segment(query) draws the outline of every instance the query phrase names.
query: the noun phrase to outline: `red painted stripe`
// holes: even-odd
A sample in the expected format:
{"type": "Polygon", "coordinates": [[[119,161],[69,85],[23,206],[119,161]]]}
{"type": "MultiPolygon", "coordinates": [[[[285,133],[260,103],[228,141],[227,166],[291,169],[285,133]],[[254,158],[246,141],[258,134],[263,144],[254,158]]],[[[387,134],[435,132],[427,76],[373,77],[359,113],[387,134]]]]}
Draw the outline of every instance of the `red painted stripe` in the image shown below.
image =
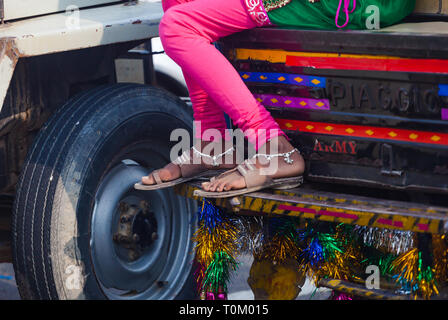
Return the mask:
{"type": "Polygon", "coordinates": [[[317,211],[313,209],[307,208],[298,207],[287,205],[280,205],[279,204],[278,209],[283,210],[294,211],[298,212],[309,213],[317,215],[333,216],[334,217],[349,219],[358,219],[358,216],[353,214],[349,214],[341,212],[332,211],[326,210],[321,210],[317,211]]]}
{"type": "Polygon", "coordinates": [[[427,224],[423,224],[420,223],[416,225],[418,226],[420,230],[425,231],[427,231],[429,229],[429,225],[427,224]]]}
{"type": "Polygon", "coordinates": [[[403,227],[403,223],[400,221],[394,221],[390,219],[379,218],[377,221],[377,223],[387,225],[398,227],[402,228],[403,227]]]}
{"type": "Polygon", "coordinates": [[[276,119],[282,129],[287,130],[292,130],[309,133],[344,136],[352,137],[369,138],[387,140],[409,142],[431,144],[448,146],[448,134],[424,131],[409,130],[369,126],[339,124],[316,122],[282,119],[276,118],[276,119]]]}
{"type": "Polygon", "coordinates": [[[319,210],[318,214],[323,215],[336,217],[340,218],[351,219],[358,219],[358,217],[357,215],[340,212],[325,210],[319,210]]]}
{"type": "Polygon", "coordinates": [[[344,57],[323,57],[301,56],[292,56],[286,55],[286,66],[294,66],[309,67],[321,69],[359,70],[384,71],[409,72],[440,73],[448,73],[448,60],[434,59],[408,59],[404,58],[396,59],[376,59],[366,58],[344,57]]]}
{"type": "Polygon", "coordinates": [[[298,207],[287,205],[280,205],[279,204],[278,209],[282,210],[295,211],[306,213],[316,214],[317,212],[316,210],[307,208],[298,207]]]}

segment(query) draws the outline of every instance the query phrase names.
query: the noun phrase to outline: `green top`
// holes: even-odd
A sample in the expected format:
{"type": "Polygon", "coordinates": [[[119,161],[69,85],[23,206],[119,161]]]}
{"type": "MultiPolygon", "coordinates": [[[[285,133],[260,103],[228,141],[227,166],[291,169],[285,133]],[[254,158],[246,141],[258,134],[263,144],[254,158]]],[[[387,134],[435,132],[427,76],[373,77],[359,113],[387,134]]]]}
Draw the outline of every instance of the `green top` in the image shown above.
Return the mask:
{"type": "MultiPolygon", "coordinates": [[[[339,0],[320,0],[319,2],[311,3],[307,0],[294,0],[280,8],[274,9],[267,13],[272,23],[280,27],[293,27],[309,29],[324,29],[333,30],[338,28],[335,24],[335,18],[339,3],[339,0]]],[[[380,28],[385,27],[397,23],[411,13],[414,9],[416,0],[356,0],[356,8],[354,12],[349,14],[349,23],[343,29],[366,29],[366,20],[372,15],[372,11],[366,12],[366,8],[370,5],[374,5],[378,7],[380,15],[380,28]]],[[[339,14],[338,24],[341,26],[345,23],[346,15],[342,7],[339,14]]],[[[368,20],[371,23],[372,18],[368,20]]]]}

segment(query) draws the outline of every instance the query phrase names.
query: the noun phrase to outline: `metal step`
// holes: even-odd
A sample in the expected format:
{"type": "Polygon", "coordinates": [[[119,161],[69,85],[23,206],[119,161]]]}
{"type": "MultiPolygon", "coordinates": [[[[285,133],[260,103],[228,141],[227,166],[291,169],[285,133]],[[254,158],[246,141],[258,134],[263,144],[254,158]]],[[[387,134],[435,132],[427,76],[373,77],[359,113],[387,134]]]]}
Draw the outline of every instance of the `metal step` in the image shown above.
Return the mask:
{"type": "MultiPolygon", "coordinates": [[[[364,226],[438,234],[448,232],[448,207],[439,207],[410,202],[386,200],[378,198],[339,193],[324,192],[314,189],[309,185],[305,184],[299,188],[287,190],[269,190],[257,192],[231,198],[217,199],[214,204],[240,214],[293,216],[324,221],[359,225],[364,226]]],[[[199,189],[200,181],[176,186],[176,192],[180,195],[199,200],[193,193],[195,189],[199,189]]]]}
{"type": "MultiPolygon", "coordinates": [[[[387,300],[414,300],[414,297],[409,295],[403,295],[397,294],[392,291],[388,290],[376,289],[367,289],[365,285],[357,284],[341,280],[333,279],[322,279],[318,281],[318,286],[322,287],[326,287],[337,291],[346,293],[351,295],[368,299],[387,300]]],[[[415,300],[419,300],[418,298],[415,300]]]]}

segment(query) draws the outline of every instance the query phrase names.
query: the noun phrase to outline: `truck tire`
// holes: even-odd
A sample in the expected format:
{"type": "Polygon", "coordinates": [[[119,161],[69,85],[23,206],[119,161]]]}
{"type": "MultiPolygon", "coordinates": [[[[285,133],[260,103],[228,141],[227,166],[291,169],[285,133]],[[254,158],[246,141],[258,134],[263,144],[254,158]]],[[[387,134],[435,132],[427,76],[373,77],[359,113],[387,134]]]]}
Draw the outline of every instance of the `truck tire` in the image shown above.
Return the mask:
{"type": "Polygon", "coordinates": [[[153,169],[168,163],[170,150],[175,142],[169,142],[172,130],[180,128],[192,131],[192,112],[181,100],[164,90],[136,84],[121,84],[100,87],[81,94],[72,99],[55,114],[41,130],[29,152],[18,183],[12,222],[13,260],[16,277],[21,297],[27,299],[196,299],[196,294],[192,269],[193,245],[190,239],[197,227],[195,214],[197,203],[179,196],[171,189],[145,192],[135,190],[132,185],[153,169]]]}

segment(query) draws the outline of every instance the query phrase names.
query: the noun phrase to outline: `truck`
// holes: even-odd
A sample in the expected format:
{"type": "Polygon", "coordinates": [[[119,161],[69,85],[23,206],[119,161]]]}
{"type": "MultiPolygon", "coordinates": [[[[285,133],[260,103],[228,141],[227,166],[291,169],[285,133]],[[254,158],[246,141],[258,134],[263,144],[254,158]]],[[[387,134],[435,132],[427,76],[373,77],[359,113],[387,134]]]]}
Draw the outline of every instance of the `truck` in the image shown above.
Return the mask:
{"type": "MultiPolygon", "coordinates": [[[[172,92],[159,87],[153,62],[150,39],[158,36],[158,24],[163,14],[160,1],[60,0],[0,0],[0,7],[0,199],[0,262],[12,261],[20,294],[25,299],[196,299],[193,244],[190,240],[197,228],[198,198],[194,196],[195,182],[153,192],[141,192],[133,188],[135,182],[152,170],[169,162],[170,149],[176,143],[169,138],[172,130],[182,128],[192,132],[192,109],[179,97],[183,89],[172,92]]],[[[444,0],[418,0],[415,13],[399,24],[379,30],[349,31],[302,30],[289,28],[257,28],[221,39],[217,46],[233,64],[255,96],[267,107],[306,158],[305,184],[298,189],[260,192],[216,201],[217,205],[239,214],[294,216],[309,220],[327,221],[395,230],[404,230],[426,235],[447,233],[448,225],[448,45],[448,3],[444,0]]],[[[393,293],[365,289],[356,284],[326,279],[321,285],[370,298],[397,298],[393,293]]]]}
{"type": "Polygon", "coordinates": [[[139,193],[131,187],[143,175],[169,160],[170,133],[173,128],[192,129],[192,110],[178,95],[186,94],[180,79],[171,79],[163,66],[159,71],[153,65],[151,39],[158,37],[158,25],[163,13],[160,1],[62,0],[29,1],[3,0],[0,4],[0,65],[1,75],[0,146],[1,231],[1,262],[12,261],[20,294],[23,299],[167,299],[192,297],[191,235],[195,227],[190,216],[195,210],[196,202],[176,195],[172,190],[155,193],[139,193]],[[162,89],[160,83],[175,93],[162,89]]]}

